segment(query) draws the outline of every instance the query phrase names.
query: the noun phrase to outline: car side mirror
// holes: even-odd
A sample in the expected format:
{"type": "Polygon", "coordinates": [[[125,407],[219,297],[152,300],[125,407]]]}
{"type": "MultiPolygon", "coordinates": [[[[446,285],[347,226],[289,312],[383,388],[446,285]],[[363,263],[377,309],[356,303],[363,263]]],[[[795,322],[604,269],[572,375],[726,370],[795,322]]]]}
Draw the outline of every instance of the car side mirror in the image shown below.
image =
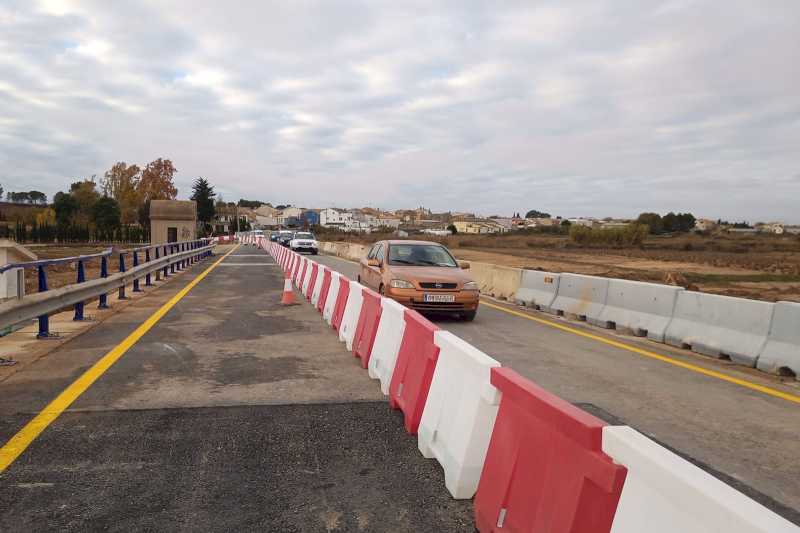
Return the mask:
{"type": "Polygon", "coordinates": [[[470,263],[465,261],[461,261],[460,263],[459,261],[459,267],[464,270],[470,269],[470,263]]]}
{"type": "Polygon", "coordinates": [[[380,262],[376,259],[372,258],[367,260],[367,266],[372,267],[378,267],[380,266],[380,262]]]}

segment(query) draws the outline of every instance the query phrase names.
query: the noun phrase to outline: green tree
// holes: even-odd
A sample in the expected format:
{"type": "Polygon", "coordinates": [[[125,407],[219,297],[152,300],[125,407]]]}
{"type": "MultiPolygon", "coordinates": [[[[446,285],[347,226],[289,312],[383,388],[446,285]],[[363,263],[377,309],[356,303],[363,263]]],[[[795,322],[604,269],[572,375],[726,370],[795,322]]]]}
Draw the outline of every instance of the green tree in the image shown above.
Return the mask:
{"type": "Polygon", "coordinates": [[[637,224],[645,225],[649,227],[649,232],[652,234],[661,234],[664,230],[664,223],[662,217],[657,213],[641,213],[637,219],[637,224]]]}
{"type": "Polygon", "coordinates": [[[551,215],[549,213],[541,212],[540,211],[533,209],[535,210],[531,210],[526,213],[525,218],[551,218],[551,215]]]}
{"type": "Polygon", "coordinates": [[[455,225],[453,224],[449,224],[446,229],[449,231],[454,235],[458,233],[458,231],[455,225]]]}
{"type": "Polygon", "coordinates": [[[191,200],[195,201],[197,205],[197,216],[202,225],[202,230],[203,234],[208,234],[208,227],[215,214],[214,200],[216,195],[213,188],[206,179],[202,177],[198,177],[193,184],[191,200]]]}
{"type": "Polygon", "coordinates": [[[79,211],[80,207],[78,201],[70,193],[58,192],[54,197],[54,202],[53,207],[57,224],[62,227],[66,227],[72,224],[75,216],[79,211]]]}
{"type": "Polygon", "coordinates": [[[569,228],[572,224],[568,219],[563,219],[560,225],[565,228],[569,228]]]}
{"type": "Polygon", "coordinates": [[[1,184],[0,187],[0,199],[2,199],[3,194],[4,190],[1,184]]]}
{"type": "Polygon", "coordinates": [[[70,193],[76,200],[79,206],[78,212],[76,216],[76,221],[78,224],[85,225],[91,220],[92,210],[94,205],[100,197],[93,176],[92,179],[81,180],[72,183],[70,189],[70,193]]]}
{"type": "Polygon", "coordinates": [[[110,235],[120,227],[121,221],[121,214],[118,202],[114,199],[105,195],[95,203],[92,209],[92,220],[101,234],[106,235],[110,235]]]}

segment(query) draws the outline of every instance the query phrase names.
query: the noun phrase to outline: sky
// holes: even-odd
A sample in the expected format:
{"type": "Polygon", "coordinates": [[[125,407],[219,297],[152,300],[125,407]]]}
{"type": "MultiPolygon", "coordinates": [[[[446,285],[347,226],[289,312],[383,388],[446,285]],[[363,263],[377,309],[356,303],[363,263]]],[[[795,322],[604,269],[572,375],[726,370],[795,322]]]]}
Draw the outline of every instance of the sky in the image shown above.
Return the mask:
{"type": "Polygon", "coordinates": [[[311,207],[427,208],[504,215],[535,209],[562,216],[633,217],[644,211],[689,211],[700,217],[800,223],[800,4],[795,0],[665,1],[628,0],[487,2],[461,1],[133,1],[0,0],[0,183],[6,191],[40,190],[52,195],[79,177],[100,176],[118,160],[143,165],[159,157],[173,159],[180,198],[188,197],[193,179],[204,175],[227,201],[244,198],[311,207]]]}

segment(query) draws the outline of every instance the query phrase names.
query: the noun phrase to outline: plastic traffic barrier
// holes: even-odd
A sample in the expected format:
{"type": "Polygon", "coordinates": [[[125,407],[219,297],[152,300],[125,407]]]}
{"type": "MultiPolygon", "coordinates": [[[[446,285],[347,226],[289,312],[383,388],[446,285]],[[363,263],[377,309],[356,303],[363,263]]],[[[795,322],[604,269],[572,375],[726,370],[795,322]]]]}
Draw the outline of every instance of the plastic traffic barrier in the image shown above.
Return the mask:
{"type": "Polygon", "coordinates": [[[558,292],[555,299],[551,305],[551,312],[562,314],[568,314],[575,315],[581,320],[597,319],[605,303],[608,289],[609,279],[600,277],[575,274],[563,273],[560,277],[558,292]]]}
{"type": "Polygon", "coordinates": [[[714,357],[726,357],[735,362],[754,367],[758,357],[766,343],[774,308],[774,303],[683,290],[678,296],[673,316],[665,335],[665,342],[671,345],[688,348],[695,352],[714,357]]]}
{"type": "Polygon", "coordinates": [[[540,271],[522,270],[520,286],[515,295],[515,300],[520,304],[540,310],[544,311],[548,311],[556,297],[560,280],[560,274],[540,271]]]}
{"type": "Polygon", "coordinates": [[[638,336],[645,336],[657,342],[664,342],[664,338],[667,327],[672,317],[678,295],[684,288],[660,284],[614,279],[609,280],[606,302],[598,317],[586,319],[592,324],[607,328],[618,329],[626,329],[638,336]]]}
{"type": "Polygon", "coordinates": [[[355,356],[359,358],[363,368],[367,368],[368,363],[373,347],[382,310],[381,301],[381,296],[373,291],[365,287],[362,293],[363,300],[353,340],[353,352],[355,356]]]}
{"type": "Polygon", "coordinates": [[[800,380],[800,304],[791,302],[779,302],[775,304],[774,312],[767,341],[757,361],[757,367],[763,371],[776,374],[788,374],[787,370],[794,373],[796,378],[800,380]]]}
{"type": "Polygon", "coordinates": [[[299,278],[297,282],[297,286],[302,295],[304,286],[305,286],[307,277],[309,273],[309,261],[304,258],[301,271],[299,278]]]}
{"type": "Polygon", "coordinates": [[[799,528],[733,488],[627,426],[603,427],[602,450],[617,463],[626,467],[628,472],[613,522],[612,533],[718,533],[798,533],[799,528]]]}
{"type": "Polygon", "coordinates": [[[302,257],[298,256],[298,259],[295,264],[292,276],[292,278],[296,286],[301,265],[303,261],[302,257]]]}
{"type": "Polygon", "coordinates": [[[381,298],[382,311],[376,335],[368,365],[368,373],[371,378],[380,380],[381,390],[385,396],[389,394],[389,387],[395,367],[398,354],[405,329],[405,314],[406,308],[401,304],[389,298],[381,298]]]}
{"type": "Polygon", "coordinates": [[[341,327],[341,325],[349,298],[350,286],[350,280],[340,274],[339,279],[339,288],[335,305],[331,318],[331,326],[334,330],[339,331],[341,327]]]}
{"type": "Polygon", "coordinates": [[[328,288],[323,306],[322,315],[324,320],[330,325],[332,324],[332,318],[338,297],[340,275],[336,272],[329,269],[328,271],[330,275],[328,288]]]}
{"type": "Polygon", "coordinates": [[[311,291],[311,296],[310,300],[312,304],[312,306],[316,307],[318,303],[321,292],[324,275],[324,270],[326,270],[324,266],[319,265],[313,287],[311,291]]]}
{"type": "Polygon", "coordinates": [[[310,283],[311,279],[313,279],[312,272],[313,274],[313,267],[316,263],[312,261],[307,259],[306,262],[306,269],[301,288],[301,293],[305,296],[308,290],[310,283]]]}
{"type": "Polygon", "coordinates": [[[404,424],[408,434],[416,434],[425,404],[439,353],[439,347],[434,343],[433,335],[439,328],[414,310],[406,309],[404,315],[406,325],[389,388],[389,403],[392,408],[399,408],[404,414],[404,424]]]}
{"type": "Polygon", "coordinates": [[[454,498],[461,499],[473,498],[477,488],[500,401],[499,391],[490,383],[491,368],[501,366],[498,362],[448,331],[434,331],[434,342],[440,350],[433,377],[418,430],[418,448],[425,458],[436,458],[444,470],[446,487],[454,498]]]}
{"type": "Polygon", "coordinates": [[[601,451],[603,422],[552,394],[508,368],[491,368],[491,383],[500,390],[502,397],[474,502],[476,526],[480,532],[609,533],[626,474],[625,467],[615,464],[601,451]]]}
{"type": "Polygon", "coordinates": [[[317,262],[311,261],[311,268],[308,283],[304,289],[304,294],[310,302],[313,292],[314,288],[317,278],[319,266],[317,262]]]}
{"type": "Polygon", "coordinates": [[[320,286],[320,289],[316,304],[317,310],[322,313],[324,309],[325,305],[331,282],[331,270],[327,268],[324,268],[322,282],[320,286]]]}
{"type": "Polygon", "coordinates": [[[353,350],[353,340],[360,315],[363,298],[363,286],[356,282],[350,280],[349,287],[349,292],[346,305],[339,328],[339,337],[341,341],[345,343],[348,350],[353,350]]]}

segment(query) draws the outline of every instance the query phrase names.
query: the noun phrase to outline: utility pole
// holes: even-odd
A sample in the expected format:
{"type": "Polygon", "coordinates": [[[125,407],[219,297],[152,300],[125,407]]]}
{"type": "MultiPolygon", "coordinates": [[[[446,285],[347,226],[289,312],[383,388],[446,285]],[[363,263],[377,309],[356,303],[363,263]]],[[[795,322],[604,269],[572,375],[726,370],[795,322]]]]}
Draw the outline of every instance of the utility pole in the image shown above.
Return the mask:
{"type": "Polygon", "coordinates": [[[240,230],[239,226],[240,222],[239,223],[238,206],[238,202],[235,206],[236,227],[236,231],[238,234],[240,230]]]}

